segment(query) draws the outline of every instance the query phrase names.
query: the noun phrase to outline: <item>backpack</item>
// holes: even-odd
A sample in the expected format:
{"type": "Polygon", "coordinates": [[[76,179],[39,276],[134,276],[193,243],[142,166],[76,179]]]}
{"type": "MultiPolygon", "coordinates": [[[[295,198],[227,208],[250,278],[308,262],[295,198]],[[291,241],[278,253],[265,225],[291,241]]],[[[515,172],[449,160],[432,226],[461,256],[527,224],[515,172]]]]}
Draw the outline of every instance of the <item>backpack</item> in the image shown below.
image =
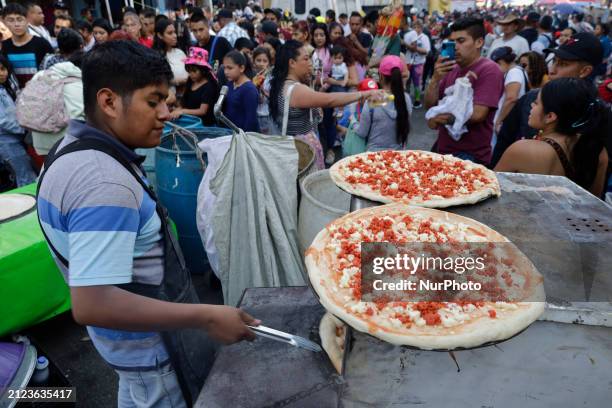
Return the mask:
{"type": "Polygon", "coordinates": [[[16,103],[16,113],[19,124],[23,127],[32,130],[44,133],[55,133],[60,131],[68,125],[70,119],[65,108],[63,87],[68,83],[76,82],[81,79],[76,77],[58,78],[53,72],[46,71],[29,81],[18,97],[16,103]]]}

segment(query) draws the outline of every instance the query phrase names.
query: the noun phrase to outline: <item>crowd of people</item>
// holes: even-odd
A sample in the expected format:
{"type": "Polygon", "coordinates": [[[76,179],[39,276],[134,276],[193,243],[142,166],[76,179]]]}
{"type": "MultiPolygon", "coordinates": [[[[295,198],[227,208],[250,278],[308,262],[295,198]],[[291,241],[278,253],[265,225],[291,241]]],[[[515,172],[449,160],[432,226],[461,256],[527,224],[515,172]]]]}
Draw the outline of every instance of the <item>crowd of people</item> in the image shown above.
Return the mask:
{"type": "Polygon", "coordinates": [[[379,11],[343,13],[311,9],[307,20],[294,20],[290,13],[249,2],[244,9],[185,7],[162,14],[150,9],[125,9],[118,27],[88,11],[75,20],[61,2],[55,7],[52,26],[47,28],[40,5],[9,3],[1,10],[0,106],[0,190],[38,181],[37,209],[43,233],[70,288],[74,320],[86,326],[97,351],[119,374],[118,406],[183,406],[200,391],[212,350],[199,335],[205,331],[210,338],[225,344],[255,338],[248,326],[261,323],[236,307],[199,304],[166,215],[143,174],[135,148],[153,148],[159,143],[166,121],[188,115],[199,117],[205,126],[220,126],[212,110],[223,86],[227,86],[223,114],[244,131],[299,138],[312,146],[319,169],[331,164],[343,154],[408,148],[418,120],[435,131],[431,151],[458,156],[500,171],[546,174],[567,177],[599,197],[611,189],[609,163],[612,89],[609,24],[588,14],[561,18],[548,10],[499,8],[450,13],[407,10],[399,28],[382,42],[379,11]]]}
{"type": "Polygon", "coordinates": [[[289,135],[304,139],[315,149],[318,167],[332,164],[342,153],[340,146],[361,137],[362,150],[399,149],[407,147],[413,110],[438,106],[458,78],[468,77],[473,90],[472,112],[469,118],[459,118],[447,111],[427,120],[427,125],[439,133],[432,150],[459,156],[503,171],[529,171],[570,175],[599,197],[606,190],[609,109],[606,104],[612,101],[609,24],[591,15],[560,16],[548,10],[500,8],[447,13],[408,10],[399,30],[388,43],[383,61],[370,60],[380,12],[339,14],[312,9],[307,20],[298,20],[283,10],[264,8],[251,0],[244,9],[212,9],[190,5],[162,14],[148,8],[139,9],[125,8],[120,25],[113,27],[105,18],[94,18],[89,10],[75,20],[61,1],[54,10],[53,24],[47,28],[41,7],[35,3],[25,5],[10,2],[2,10],[3,37],[0,56],[0,162],[17,187],[34,181],[43,159],[53,144],[64,136],[67,126],[53,132],[23,124],[18,111],[40,107],[20,94],[29,82],[51,77],[63,88],[63,97],[54,100],[62,106],[50,110],[71,119],[85,119],[80,68],[83,57],[101,43],[123,40],[134,41],[163,55],[172,70],[171,92],[167,100],[170,120],[185,114],[200,117],[206,126],[218,125],[212,111],[222,85],[229,87],[223,113],[244,131],[289,135]],[[539,96],[547,86],[554,87],[562,83],[578,119],[575,127],[544,126],[532,117],[540,105],[545,115],[561,116],[539,96]],[[550,166],[520,166],[541,148],[556,155],[550,166]],[[596,95],[582,107],[574,105],[581,91],[596,95]],[[463,134],[448,131],[456,119],[466,125],[463,134]],[[597,172],[590,168],[584,180],[584,162],[597,163],[597,172]],[[573,81],[557,81],[563,77],[585,80],[586,88],[573,81]],[[390,93],[392,102],[379,101],[390,93]],[[452,55],[448,55],[448,44],[452,44],[452,55]]]}

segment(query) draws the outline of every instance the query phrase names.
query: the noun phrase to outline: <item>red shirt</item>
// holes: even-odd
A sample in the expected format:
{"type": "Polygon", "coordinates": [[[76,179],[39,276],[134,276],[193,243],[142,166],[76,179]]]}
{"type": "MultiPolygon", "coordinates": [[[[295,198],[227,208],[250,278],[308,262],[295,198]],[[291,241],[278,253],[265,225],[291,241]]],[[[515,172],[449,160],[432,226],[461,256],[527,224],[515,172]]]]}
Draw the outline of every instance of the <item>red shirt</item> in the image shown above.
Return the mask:
{"type": "Polygon", "coordinates": [[[153,37],[147,37],[149,38],[141,37],[138,40],[138,42],[142,45],[146,46],[148,48],[152,48],[153,44],[153,37]]]}
{"type": "Polygon", "coordinates": [[[487,58],[481,58],[465,69],[457,66],[444,77],[440,83],[439,90],[439,98],[443,99],[445,89],[454,84],[456,79],[465,76],[470,71],[476,74],[476,80],[472,74],[468,76],[474,91],[472,104],[490,107],[486,120],[480,123],[467,125],[467,131],[458,142],[451,138],[445,126],[439,127],[437,145],[438,153],[445,154],[467,153],[472,155],[479,161],[486,164],[490,162],[492,153],[491,142],[493,130],[493,122],[498,103],[504,91],[504,76],[497,64],[487,58]]]}

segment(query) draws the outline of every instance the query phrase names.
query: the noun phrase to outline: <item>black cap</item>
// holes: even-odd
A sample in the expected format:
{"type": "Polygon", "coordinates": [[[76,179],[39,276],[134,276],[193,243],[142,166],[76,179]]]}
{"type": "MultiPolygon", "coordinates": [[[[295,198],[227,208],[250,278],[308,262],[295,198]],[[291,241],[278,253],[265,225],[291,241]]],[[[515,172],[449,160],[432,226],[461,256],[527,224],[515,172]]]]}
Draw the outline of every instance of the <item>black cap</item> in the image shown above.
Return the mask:
{"type": "Polygon", "coordinates": [[[272,35],[276,37],[278,37],[278,26],[275,22],[269,21],[264,21],[261,27],[261,31],[265,34],[272,35]]]}
{"type": "Polygon", "coordinates": [[[232,19],[233,18],[233,14],[231,10],[227,9],[223,9],[218,12],[218,18],[228,18],[232,19]]]}
{"type": "Polygon", "coordinates": [[[584,61],[595,67],[602,62],[603,56],[603,50],[599,40],[593,33],[579,33],[574,35],[558,48],[556,49],[546,49],[545,52],[552,52],[554,55],[563,60],[576,61],[584,61]]]}
{"type": "Polygon", "coordinates": [[[527,22],[536,23],[540,20],[540,14],[536,12],[529,12],[527,15],[526,20],[527,22]]]}

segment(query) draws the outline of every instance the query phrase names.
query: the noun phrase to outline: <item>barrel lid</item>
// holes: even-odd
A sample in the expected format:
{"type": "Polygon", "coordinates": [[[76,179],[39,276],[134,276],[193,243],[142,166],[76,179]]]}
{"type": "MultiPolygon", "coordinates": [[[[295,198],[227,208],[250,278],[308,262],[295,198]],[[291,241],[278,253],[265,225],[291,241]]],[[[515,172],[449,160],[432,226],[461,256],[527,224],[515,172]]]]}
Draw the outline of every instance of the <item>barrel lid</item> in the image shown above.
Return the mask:
{"type": "Polygon", "coordinates": [[[7,221],[26,214],[34,208],[36,204],[36,200],[34,196],[23,194],[0,194],[0,223],[7,221]]]}

